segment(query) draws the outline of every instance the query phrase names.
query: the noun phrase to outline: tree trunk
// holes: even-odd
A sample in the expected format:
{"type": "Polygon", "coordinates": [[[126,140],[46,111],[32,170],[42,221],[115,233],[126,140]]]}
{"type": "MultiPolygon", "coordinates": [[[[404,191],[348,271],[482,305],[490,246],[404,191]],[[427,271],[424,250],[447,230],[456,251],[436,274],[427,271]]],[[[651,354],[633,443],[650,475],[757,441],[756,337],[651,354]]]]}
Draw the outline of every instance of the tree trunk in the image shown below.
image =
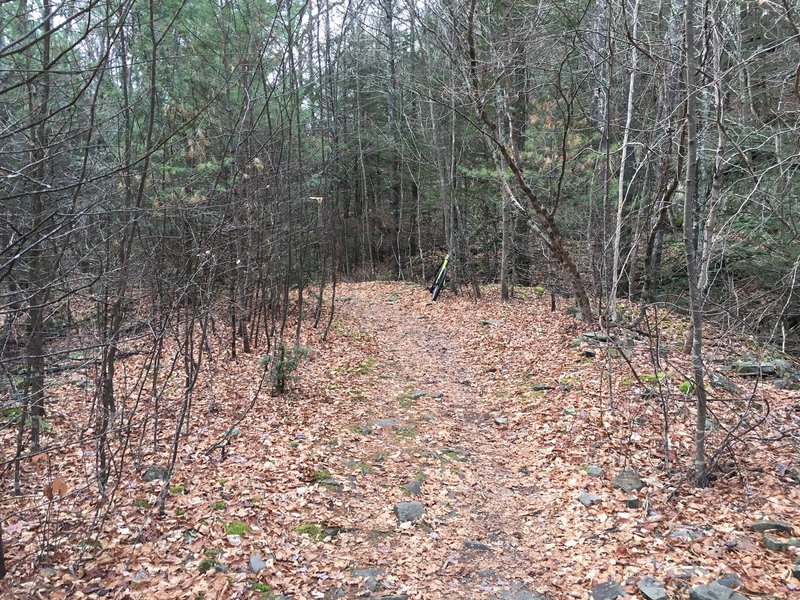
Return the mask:
{"type": "Polygon", "coordinates": [[[686,139],[687,143],[683,233],[688,277],[691,320],[692,343],[691,354],[697,410],[695,429],[695,484],[702,488],[707,482],[705,451],[707,408],[707,401],[704,383],[704,369],[702,357],[703,333],[703,307],[696,248],[697,243],[695,230],[697,182],[697,118],[694,28],[694,0],[685,0],[685,36],[686,58],[685,68],[686,98],[686,139]]]}

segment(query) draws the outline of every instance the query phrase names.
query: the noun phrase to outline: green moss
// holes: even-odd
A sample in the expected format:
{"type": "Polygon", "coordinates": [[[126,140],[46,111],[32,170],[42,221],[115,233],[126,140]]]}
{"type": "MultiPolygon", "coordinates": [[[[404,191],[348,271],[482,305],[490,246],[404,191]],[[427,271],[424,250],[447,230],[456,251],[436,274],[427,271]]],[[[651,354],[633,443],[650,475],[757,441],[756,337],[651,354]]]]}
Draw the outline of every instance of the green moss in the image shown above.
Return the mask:
{"type": "Polygon", "coordinates": [[[183,485],[176,485],[169,488],[169,492],[172,494],[184,494],[187,492],[187,488],[183,485]]]}
{"type": "Polygon", "coordinates": [[[416,438],[418,434],[416,426],[410,426],[404,427],[397,430],[396,435],[399,439],[411,439],[416,438]]]}
{"type": "Polygon", "coordinates": [[[211,509],[215,511],[219,511],[224,510],[227,506],[225,501],[221,500],[215,502],[211,505],[211,509]]]}
{"type": "Polygon", "coordinates": [[[663,372],[659,372],[654,374],[650,373],[647,373],[640,375],[640,379],[643,383],[654,384],[658,382],[666,379],[667,375],[663,372]]]}
{"type": "Polygon", "coordinates": [[[467,451],[459,449],[445,449],[440,453],[441,457],[451,459],[449,460],[463,461],[467,459],[469,455],[467,451]]]}
{"type": "Polygon", "coordinates": [[[176,516],[180,517],[185,515],[187,511],[186,510],[185,508],[180,508],[176,509],[176,516]]]}
{"type": "Polygon", "coordinates": [[[341,366],[336,369],[337,374],[345,375],[366,376],[373,374],[378,364],[378,360],[373,357],[369,357],[362,360],[346,364],[341,366]]]}
{"type": "Polygon", "coordinates": [[[371,541],[380,540],[395,537],[396,533],[395,531],[372,530],[368,535],[367,539],[371,541]]]}
{"type": "Polygon", "coordinates": [[[227,569],[220,562],[215,559],[211,558],[205,558],[201,560],[198,566],[200,572],[205,573],[212,570],[219,572],[226,572],[227,569]]]}
{"type": "Polygon", "coordinates": [[[349,466],[353,469],[358,470],[362,474],[369,474],[373,469],[372,465],[361,461],[353,461],[349,466]]]}
{"type": "Polygon", "coordinates": [[[253,583],[250,587],[251,590],[259,593],[262,600],[274,600],[275,596],[270,586],[265,584],[259,583],[253,583]]]}
{"type": "Polygon", "coordinates": [[[684,380],[679,386],[679,390],[686,395],[690,395],[694,393],[695,389],[695,385],[693,381],[689,380],[684,380]]]}
{"type": "Polygon", "coordinates": [[[248,524],[239,520],[234,522],[228,523],[225,526],[225,531],[226,535],[235,535],[242,536],[247,534],[251,532],[252,530],[248,524]]]}
{"type": "Polygon", "coordinates": [[[397,399],[400,406],[404,408],[409,408],[415,405],[415,398],[408,394],[401,394],[397,399]]]}
{"type": "Polygon", "coordinates": [[[332,474],[328,470],[322,469],[324,470],[315,471],[312,476],[313,481],[318,482],[323,482],[332,479],[332,474]]]}
{"type": "Polygon", "coordinates": [[[305,535],[317,540],[325,539],[328,535],[324,528],[321,525],[309,523],[310,524],[302,524],[296,527],[294,531],[300,534],[305,535]]]}
{"type": "Polygon", "coordinates": [[[141,498],[135,498],[133,501],[133,505],[137,508],[147,508],[149,507],[149,503],[147,499],[141,498]]]}

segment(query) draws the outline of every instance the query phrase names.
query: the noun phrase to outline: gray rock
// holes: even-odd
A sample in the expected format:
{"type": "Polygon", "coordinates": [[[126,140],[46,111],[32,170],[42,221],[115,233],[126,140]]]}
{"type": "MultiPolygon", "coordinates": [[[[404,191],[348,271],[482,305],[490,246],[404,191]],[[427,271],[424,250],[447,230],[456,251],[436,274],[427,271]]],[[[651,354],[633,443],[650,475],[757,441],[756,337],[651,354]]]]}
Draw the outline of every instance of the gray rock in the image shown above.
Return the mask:
{"type": "Polygon", "coordinates": [[[491,551],[491,547],[489,545],[477,540],[464,540],[464,545],[467,549],[484,552],[491,551]]]}
{"type": "Polygon", "coordinates": [[[627,493],[635,492],[641,490],[644,486],[644,484],[636,471],[628,469],[615,476],[613,480],[613,487],[620,489],[627,493]]]}
{"type": "Polygon", "coordinates": [[[666,590],[659,581],[651,577],[647,576],[640,580],[637,584],[638,589],[647,600],[667,600],[666,590]]]}
{"type": "Polygon", "coordinates": [[[626,358],[627,360],[631,360],[633,356],[633,353],[631,349],[626,347],[618,347],[614,346],[609,348],[609,356],[612,358],[626,358]]]}
{"type": "Polygon", "coordinates": [[[778,374],[782,376],[784,375],[791,374],[792,370],[792,364],[786,360],[782,359],[776,359],[772,361],[772,362],[778,374]]]}
{"type": "Polygon", "coordinates": [[[400,425],[401,421],[396,418],[384,418],[382,419],[378,419],[373,421],[373,425],[377,427],[395,427],[400,425]]]}
{"type": "Polygon", "coordinates": [[[168,475],[167,469],[157,464],[152,465],[148,466],[143,475],[143,480],[147,482],[151,482],[157,480],[166,480],[168,475]]]}
{"type": "Polygon", "coordinates": [[[414,501],[410,502],[405,502],[397,503],[394,510],[397,517],[400,522],[413,522],[422,518],[425,513],[425,509],[422,503],[414,501]]]}
{"type": "Polygon", "coordinates": [[[577,498],[584,506],[589,507],[593,505],[602,501],[601,496],[593,493],[584,492],[577,498]]]}
{"type": "Polygon", "coordinates": [[[499,592],[490,597],[493,600],[548,600],[547,597],[519,583],[512,583],[511,588],[512,589],[499,592]]]}
{"type": "Polygon", "coordinates": [[[704,533],[702,530],[691,527],[680,527],[670,532],[669,537],[673,539],[685,539],[689,541],[694,541],[703,537],[704,533]]]}
{"type": "Polygon", "coordinates": [[[325,487],[326,488],[338,493],[344,492],[344,484],[336,479],[330,478],[324,478],[316,481],[316,483],[325,487]]]}
{"type": "Polygon", "coordinates": [[[378,578],[382,576],[384,573],[383,569],[377,568],[353,568],[351,571],[351,576],[360,578],[364,580],[365,587],[371,592],[377,591],[379,584],[378,578]]]}
{"type": "Polygon", "coordinates": [[[614,338],[602,332],[584,332],[581,337],[583,341],[592,342],[607,342],[614,338]]]}
{"type": "Polygon", "coordinates": [[[731,572],[732,573],[726,573],[716,580],[716,584],[717,583],[731,589],[738,589],[743,586],[743,582],[739,576],[735,573],[731,572]]]}
{"type": "Polygon", "coordinates": [[[740,388],[732,381],[727,377],[723,375],[715,373],[711,375],[711,383],[714,388],[720,389],[734,395],[739,395],[741,392],[740,388]]]}
{"type": "Polygon", "coordinates": [[[504,425],[508,423],[508,419],[505,417],[499,416],[494,418],[494,422],[498,425],[504,425]]]}
{"type": "Polygon", "coordinates": [[[639,498],[634,496],[630,496],[626,501],[626,507],[629,508],[633,509],[637,509],[641,507],[641,502],[639,498]]]}
{"type": "Polygon", "coordinates": [[[771,520],[762,520],[751,523],[751,527],[754,531],[759,532],[777,531],[783,533],[791,533],[793,528],[791,524],[785,521],[771,520]]]}
{"type": "Polygon", "coordinates": [[[589,465],[586,472],[588,476],[593,477],[601,478],[604,476],[604,472],[602,468],[596,465],[589,465]]]}
{"type": "Polygon", "coordinates": [[[791,573],[794,578],[800,580],[800,563],[796,563],[798,564],[794,564],[791,568],[791,573]]]}
{"type": "Polygon", "coordinates": [[[266,563],[262,558],[260,554],[254,554],[249,557],[248,566],[251,572],[256,574],[260,572],[266,568],[266,563]]]}
{"type": "Polygon", "coordinates": [[[743,376],[776,376],[777,370],[774,363],[766,362],[760,362],[741,360],[731,365],[731,370],[743,376]]]}
{"type": "Polygon", "coordinates": [[[447,457],[456,460],[463,461],[468,459],[471,453],[466,450],[458,448],[445,448],[442,450],[442,454],[447,457]]]}
{"type": "Polygon", "coordinates": [[[768,534],[763,537],[762,541],[765,547],[772,551],[781,552],[786,551],[789,547],[789,542],[785,540],[768,534]]]}
{"type": "Polygon", "coordinates": [[[484,326],[490,326],[494,327],[499,326],[503,322],[499,320],[492,320],[482,319],[481,321],[480,319],[480,324],[484,326]]]}
{"type": "Polygon", "coordinates": [[[351,576],[360,578],[375,577],[379,577],[384,574],[384,570],[380,568],[375,567],[359,568],[351,568],[351,576]]]}
{"type": "Polygon", "coordinates": [[[716,582],[709,583],[711,584],[697,586],[691,589],[689,594],[690,600],[747,600],[744,596],[716,582]]]}
{"type": "Polygon", "coordinates": [[[418,399],[423,397],[428,396],[428,392],[421,390],[417,389],[413,391],[412,391],[410,395],[412,399],[418,399]]]}
{"type": "Polygon", "coordinates": [[[773,384],[775,388],[781,390],[785,390],[789,388],[791,382],[787,379],[782,378],[773,380],[773,384]]]}
{"type": "Polygon", "coordinates": [[[385,596],[375,597],[375,600],[407,600],[409,596],[402,594],[400,595],[391,595],[385,596]]]}
{"type": "Polygon", "coordinates": [[[423,482],[423,478],[417,478],[412,481],[408,483],[401,486],[401,488],[410,495],[415,496],[421,495],[421,487],[423,482]]]}
{"type": "Polygon", "coordinates": [[[591,594],[593,600],[615,600],[618,598],[626,595],[626,593],[616,581],[611,580],[605,583],[592,587],[591,594]]]}
{"type": "Polygon", "coordinates": [[[553,390],[554,386],[544,383],[536,383],[531,386],[532,391],[544,391],[553,390]]]}
{"type": "Polygon", "coordinates": [[[687,582],[692,580],[694,578],[699,577],[706,578],[709,574],[708,569],[698,566],[686,565],[682,565],[668,571],[667,578],[672,578],[687,582]]]}

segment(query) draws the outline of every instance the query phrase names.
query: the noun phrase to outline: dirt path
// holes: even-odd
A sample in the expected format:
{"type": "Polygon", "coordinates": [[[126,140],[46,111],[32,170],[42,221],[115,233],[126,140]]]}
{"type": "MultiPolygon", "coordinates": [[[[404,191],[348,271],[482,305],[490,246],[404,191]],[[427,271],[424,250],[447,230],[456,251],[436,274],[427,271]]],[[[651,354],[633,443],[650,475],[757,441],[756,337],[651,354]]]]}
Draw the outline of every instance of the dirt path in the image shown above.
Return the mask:
{"type": "MultiPolygon", "coordinates": [[[[331,541],[352,558],[351,569],[377,568],[374,579],[363,582],[378,589],[372,597],[397,593],[426,598],[536,598],[535,591],[544,589],[553,576],[549,555],[560,551],[546,541],[556,523],[553,516],[560,511],[547,487],[550,472],[564,461],[551,461],[553,430],[532,428],[531,416],[539,410],[546,394],[530,390],[535,381],[556,385],[552,370],[558,344],[548,344],[549,351],[532,356],[524,372],[518,372],[526,338],[511,330],[528,320],[512,311],[535,312],[530,305],[509,305],[507,315],[485,314],[486,306],[446,295],[434,305],[417,286],[384,286],[368,284],[348,288],[349,297],[343,300],[338,334],[352,338],[351,351],[359,349],[365,357],[339,368],[333,380],[344,376],[356,382],[347,396],[353,402],[350,435],[338,435],[337,443],[323,452],[320,468],[330,472],[333,480],[350,477],[340,491],[332,481],[327,484],[335,509],[329,520],[343,522],[350,539],[341,534],[331,541]],[[422,520],[400,525],[392,510],[396,502],[419,501],[426,507],[422,520]],[[420,481],[419,494],[412,498],[401,486],[420,481]],[[517,373],[506,366],[511,351],[517,373]]],[[[555,322],[552,331],[542,330],[543,318],[529,333],[543,339],[557,335],[555,322]]],[[[564,410],[551,405],[554,419],[564,410]]]]}

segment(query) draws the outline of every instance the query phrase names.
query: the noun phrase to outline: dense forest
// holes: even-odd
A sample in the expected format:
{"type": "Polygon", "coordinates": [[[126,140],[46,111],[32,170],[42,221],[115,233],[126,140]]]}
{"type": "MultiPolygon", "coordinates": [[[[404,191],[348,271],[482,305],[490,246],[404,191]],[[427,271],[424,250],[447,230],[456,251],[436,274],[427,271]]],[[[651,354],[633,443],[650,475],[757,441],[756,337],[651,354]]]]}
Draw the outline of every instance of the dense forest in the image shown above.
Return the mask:
{"type": "MultiPolygon", "coordinates": [[[[691,355],[699,424],[705,422],[704,325],[726,334],[749,335],[781,352],[797,355],[800,334],[800,6],[789,0],[568,0],[557,1],[393,0],[217,0],[7,0],[0,3],[0,379],[4,429],[15,446],[3,448],[3,495],[28,494],[39,482],[25,476],[54,446],[92,443],[94,493],[106,496],[129,460],[141,467],[146,448],[168,450],[170,474],[192,419],[193,390],[212,356],[262,355],[275,392],[283,391],[287,374],[302,359],[301,328],[310,326],[329,334],[338,282],[372,280],[430,281],[442,257],[449,252],[451,292],[479,299],[483,287],[498,284],[505,301],[524,288],[536,288],[586,323],[638,325],[653,304],[687,315],[686,348],[691,355]],[[59,441],[46,438],[48,400],[69,373],[87,374],[81,394],[91,407],[84,428],[59,441]],[[119,367],[128,356],[142,361],[135,375],[119,367]]],[[[696,481],[706,483],[701,425],[697,426],[696,481]]],[[[64,481],[56,477],[49,499],[64,481]]],[[[168,486],[158,500],[163,511],[168,486]]]]}

